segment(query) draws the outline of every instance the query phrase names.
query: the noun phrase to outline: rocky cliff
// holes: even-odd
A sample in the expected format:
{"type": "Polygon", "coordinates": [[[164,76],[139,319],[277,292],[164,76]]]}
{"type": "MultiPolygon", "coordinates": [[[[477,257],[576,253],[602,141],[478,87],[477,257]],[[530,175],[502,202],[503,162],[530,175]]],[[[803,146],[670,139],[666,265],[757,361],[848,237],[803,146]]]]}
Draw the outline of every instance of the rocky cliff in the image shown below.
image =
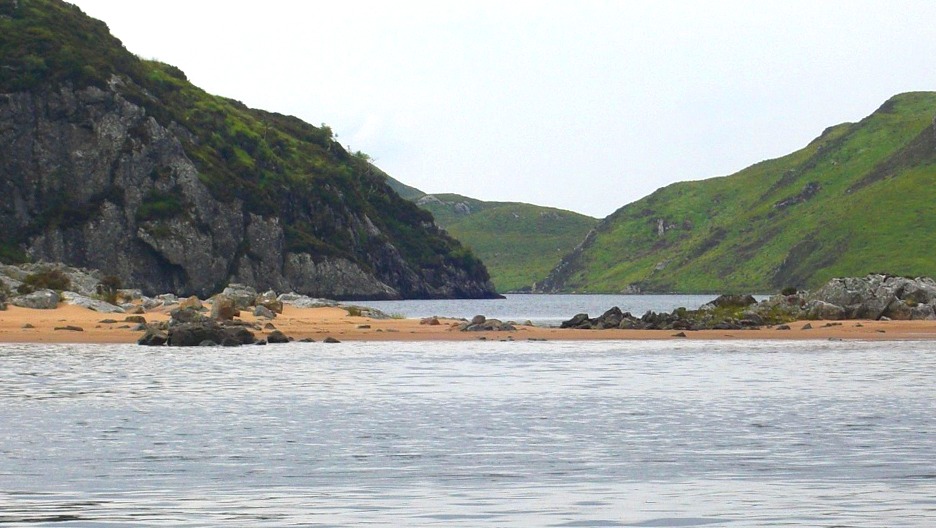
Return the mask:
{"type": "Polygon", "coordinates": [[[149,293],[173,292],[206,296],[234,281],[265,289],[344,299],[386,298],[490,297],[495,295],[484,266],[470,252],[435,226],[431,216],[395,194],[364,156],[351,155],[333,140],[329,128],[311,126],[294,118],[250,109],[235,101],[206,94],[189,83],[182,72],[170,66],[136,59],[107,33],[106,26],[85,16],[75,7],[53,0],[25,0],[0,6],[0,230],[0,255],[7,260],[46,260],[99,269],[149,293]]]}

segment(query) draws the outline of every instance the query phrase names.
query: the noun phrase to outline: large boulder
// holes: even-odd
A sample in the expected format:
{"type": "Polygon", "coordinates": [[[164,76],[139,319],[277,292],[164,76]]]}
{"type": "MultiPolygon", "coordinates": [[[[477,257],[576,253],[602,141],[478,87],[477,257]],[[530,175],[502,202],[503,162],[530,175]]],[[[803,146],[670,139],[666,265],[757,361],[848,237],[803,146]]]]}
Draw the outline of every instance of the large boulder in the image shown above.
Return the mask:
{"type": "Polygon", "coordinates": [[[206,316],[199,310],[193,307],[181,307],[181,306],[170,311],[170,318],[169,325],[172,326],[185,323],[202,323],[211,319],[206,316]]]}
{"type": "Polygon", "coordinates": [[[269,290],[258,295],[253,304],[258,307],[263,307],[276,314],[282,314],[283,308],[283,302],[278,299],[276,292],[269,290]]]}
{"type": "Polygon", "coordinates": [[[315,298],[295,293],[286,293],[278,295],[277,299],[285,304],[289,304],[298,308],[308,308],[331,307],[338,306],[338,302],[333,300],[320,298],[315,298]]]}
{"type": "Polygon", "coordinates": [[[236,308],[243,311],[248,310],[253,306],[258,295],[256,290],[252,287],[237,283],[231,283],[222,291],[222,295],[233,299],[236,308]]]}
{"type": "Polygon", "coordinates": [[[817,320],[840,320],[845,319],[846,313],[845,309],[838,305],[819,300],[811,300],[802,308],[806,319],[817,320]]]}
{"type": "Polygon", "coordinates": [[[913,311],[913,306],[905,301],[895,298],[886,308],[883,313],[883,316],[893,320],[908,320],[912,319],[913,311]]]}
{"type": "Polygon", "coordinates": [[[185,347],[192,346],[200,346],[203,342],[208,341],[227,346],[246,344],[253,344],[256,340],[254,334],[242,326],[231,326],[223,325],[215,321],[196,323],[184,323],[169,328],[168,335],[168,345],[173,346],[185,347]]]}
{"type": "Polygon", "coordinates": [[[179,302],[179,308],[186,309],[190,308],[199,311],[203,310],[204,308],[202,301],[196,296],[191,296],[185,299],[184,299],[179,302]]]}
{"type": "Polygon", "coordinates": [[[232,318],[239,316],[240,311],[237,307],[237,303],[235,299],[224,294],[219,294],[212,298],[211,318],[215,320],[224,321],[234,320],[232,318]]]}
{"type": "Polygon", "coordinates": [[[96,299],[75,293],[66,291],[62,293],[61,300],[65,303],[78,306],[102,313],[125,313],[125,309],[102,300],[96,299]]]}
{"type": "Polygon", "coordinates": [[[857,306],[873,296],[873,290],[869,281],[863,278],[851,277],[833,278],[817,290],[808,295],[807,300],[817,300],[843,307],[857,306]]]}
{"type": "Polygon", "coordinates": [[[579,313],[574,316],[570,319],[561,323],[559,328],[567,328],[590,329],[589,317],[587,313],[579,313]]]}
{"type": "Polygon", "coordinates": [[[12,304],[19,307],[34,309],[55,309],[60,301],[60,297],[54,290],[40,290],[24,295],[17,296],[12,299],[12,304]]]}
{"type": "Polygon", "coordinates": [[[708,304],[714,307],[721,308],[741,308],[757,304],[756,299],[751,295],[721,295],[708,304]]]}
{"type": "Polygon", "coordinates": [[[592,323],[592,327],[599,329],[618,328],[624,318],[624,313],[616,306],[608,310],[599,317],[598,320],[592,323]]]}
{"type": "Polygon", "coordinates": [[[911,320],[932,320],[936,319],[936,311],[932,305],[926,304],[919,304],[921,305],[914,306],[911,310],[911,320]]]}

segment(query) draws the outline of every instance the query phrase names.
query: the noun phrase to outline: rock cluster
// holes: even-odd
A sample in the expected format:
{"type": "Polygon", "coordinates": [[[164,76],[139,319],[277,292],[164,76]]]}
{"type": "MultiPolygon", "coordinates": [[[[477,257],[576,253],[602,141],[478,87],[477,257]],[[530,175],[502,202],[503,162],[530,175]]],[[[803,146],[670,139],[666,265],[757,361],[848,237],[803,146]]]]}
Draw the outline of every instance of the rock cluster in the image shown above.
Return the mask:
{"type": "Polygon", "coordinates": [[[462,331],[474,332],[483,331],[515,331],[516,329],[514,325],[508,322],[506,323],[496,319],[488,319],[482,315],[476,315],[469,321],[467,321],[458,325],[458,329],[462,331]]]}
{"type": "Polygon", "coordinates": [[[678,309],[670,313],[657,313],[650,311],[639,318],[614,306],[599,317],[591,318],[586,314],[579,314],[561,324],[561,328],[594,329],[619,328],[624,329],[695,330],[709,329],[736,330],[786,323],[797,320],[890,319],[895,320],[936,319],[936,281],[928,277],[910,278],[879,274],[871,274],[862,278],[835,278],[813,292],[802,291],[786,295],[776,295],[758,303],[753,296],[723,295],[696,310],[678,309]]]}

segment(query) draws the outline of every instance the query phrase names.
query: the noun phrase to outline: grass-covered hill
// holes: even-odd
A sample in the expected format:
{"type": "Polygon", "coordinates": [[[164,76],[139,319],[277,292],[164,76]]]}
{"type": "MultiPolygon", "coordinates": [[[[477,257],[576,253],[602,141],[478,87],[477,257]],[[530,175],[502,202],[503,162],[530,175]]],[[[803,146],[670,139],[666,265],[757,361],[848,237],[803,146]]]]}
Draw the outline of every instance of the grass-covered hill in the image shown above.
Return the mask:
{"type": "Polygon", "coordinates": [[[494,296],[485,267],[469,250],[434,225],[431,215],[390,190],[383,175],[364,155],[348,153],[335,141],[328,126],[313,126],[293,117],[249,108],[239,102],[207,93],[190,83],[183,72],[170,65],[139,59],[124,48],[103,23],[87,16],[74,6],[59,0],[0,0],[0,260],[44,259],[97,268],[136,285],[205,294],[235,279],[262,287],[344,297],[494,296]]]}
{"type": "Polygon", "coordinates": [[[389,178],[390,185],[402,196],[415,201],[419,206],[432,213],[438,225],[471,249],[486,265],[496,289],[501,293],[531,290],[536,281],[545,277],[558,263],[562,257],[574,248],[597,223],[597,219],[566,210],[514,202],[489,202],[454,194],[428,194],[389,178]]]}
{"type": "Polygon", "coordinates": [[[790,286],[811,288],[835,276],[862,276],[872,271],[914,276],[936,274],[936,215],[932,214],[936,198],[936,92],[896,95],[863,121],[832,126],[801,150],[778,159],[761,162],[731,176],[673,184],[624,207],[602,221],[581,246],[565,257],[542,285],[543,291],[609,292],[632,291],[657,292],[767,292],[790,286]]]}

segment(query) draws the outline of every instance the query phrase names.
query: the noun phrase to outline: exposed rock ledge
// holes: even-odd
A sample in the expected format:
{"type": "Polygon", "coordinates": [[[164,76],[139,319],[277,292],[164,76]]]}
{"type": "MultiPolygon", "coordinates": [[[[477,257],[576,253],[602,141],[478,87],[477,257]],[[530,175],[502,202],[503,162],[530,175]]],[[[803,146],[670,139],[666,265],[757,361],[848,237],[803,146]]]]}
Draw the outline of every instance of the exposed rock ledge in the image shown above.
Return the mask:
{"type": "Polygon", "coordinates": [[[936,320],[936,281],[928,277],[911,278],[877,274],[870,274],[862,278],[834,278],[814,292],[802,291],[785,295],[780,293],[758,303],[753,296],[721,296],[696,310],[678,309],[670,313],[647,312],[640,318],[614,307],[598,317],[592,319],[586,314],[579,314],[561,324],[561,328],[596,329],[620,328],[630,329],[698,330],[709,329],[733,330],[781,324],[797,320],[835,320],[856,319],[879,320],[936,320]]]}

